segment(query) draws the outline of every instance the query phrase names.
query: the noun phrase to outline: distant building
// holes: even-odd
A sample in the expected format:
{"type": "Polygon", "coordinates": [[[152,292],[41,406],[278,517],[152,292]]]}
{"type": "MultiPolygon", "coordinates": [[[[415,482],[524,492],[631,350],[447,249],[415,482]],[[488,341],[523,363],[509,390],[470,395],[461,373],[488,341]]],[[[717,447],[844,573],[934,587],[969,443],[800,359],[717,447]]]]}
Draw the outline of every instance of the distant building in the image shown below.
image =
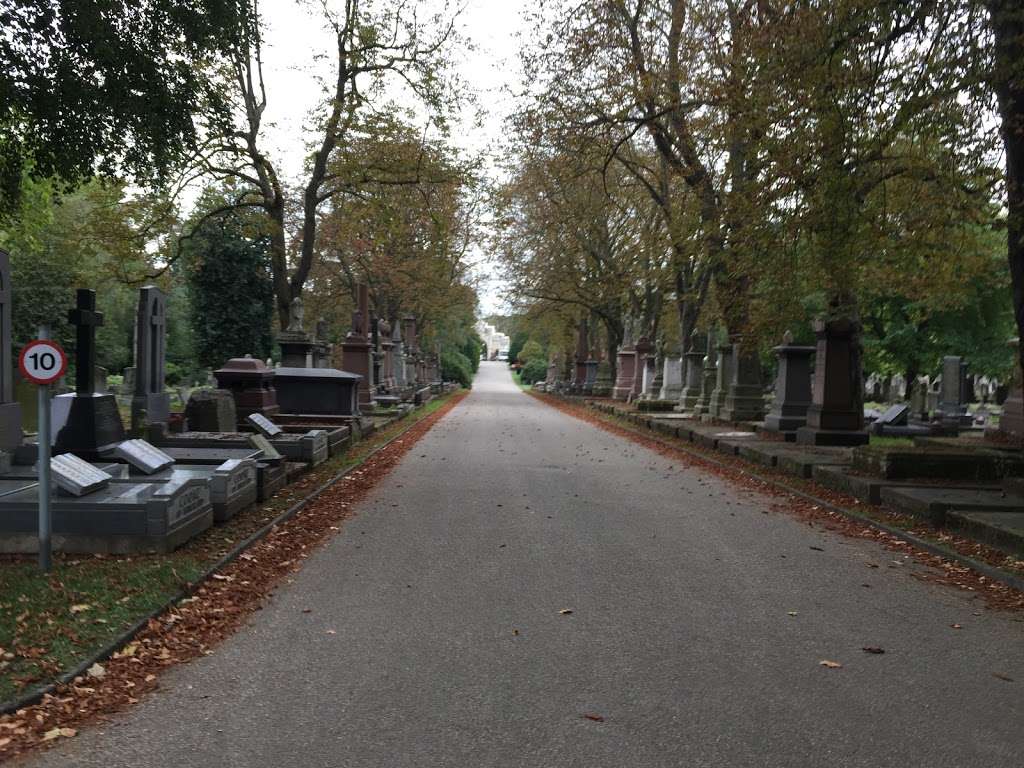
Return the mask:
{"type": "Polygon", "coordinates": [[[484,343],[486,348],[486,357],[490,360],[496,360],[503,354],[507,360],[507,355],[510,345],[510,337],[503,333],[498,332],[493,325],[480,321],[476,325],[476,331],[484,343]]]}

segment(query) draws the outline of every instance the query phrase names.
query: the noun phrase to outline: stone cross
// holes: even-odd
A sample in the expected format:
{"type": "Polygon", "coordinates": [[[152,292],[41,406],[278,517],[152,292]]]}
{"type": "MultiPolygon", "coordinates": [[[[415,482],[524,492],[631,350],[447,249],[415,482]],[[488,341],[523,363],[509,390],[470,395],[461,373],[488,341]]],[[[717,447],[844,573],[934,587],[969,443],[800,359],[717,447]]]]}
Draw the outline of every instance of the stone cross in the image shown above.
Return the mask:
{"type": "Polygon", "coordinates": [[[78,289],[76,293],[76,309],[69,311],[68,318],[70,323],[76,327],[76,395],[91,395],[95,393],[94,369],[96,361],[96,328],[104,324],[102,313],[96,311],[96,292],[90,289],[78,289]]]}
{"type": "Polygon", "coordinates": [[[140,290],[140,296],[137,322],[135,395],[140,396],[164,392],[166,340],[166,297],[160,289],[154,286],[146,286],[140,290]]]}

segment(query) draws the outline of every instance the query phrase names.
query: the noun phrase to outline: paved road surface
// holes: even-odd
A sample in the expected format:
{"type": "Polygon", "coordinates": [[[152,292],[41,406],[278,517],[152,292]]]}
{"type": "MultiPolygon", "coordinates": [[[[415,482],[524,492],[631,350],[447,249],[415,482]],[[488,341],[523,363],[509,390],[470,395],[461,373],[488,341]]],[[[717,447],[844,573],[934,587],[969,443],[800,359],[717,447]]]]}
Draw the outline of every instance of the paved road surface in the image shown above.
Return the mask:
{"type": "Polygon", "coordinates": [[[359,514],[241,631],[209,657],[166,674],[163,689],[110,726],[90,729],[30,765],[163,768],[418,767],[642,768],[658,766],[929,766],[1024,767],[1024,626],[1017,617],[992,614],[960,593],[919,582],[879,546],[818,531],[769,509],[768,500],[680,466],[566,416],[517,391],[502,364],[484,364],[472,395],[433,430],[363,505],[359,514]],[[865,655],[862,646],[882,646],[886,655],[865,655]],[[823,659],[840,661],[842,670],[819,666],[823,659]]]}

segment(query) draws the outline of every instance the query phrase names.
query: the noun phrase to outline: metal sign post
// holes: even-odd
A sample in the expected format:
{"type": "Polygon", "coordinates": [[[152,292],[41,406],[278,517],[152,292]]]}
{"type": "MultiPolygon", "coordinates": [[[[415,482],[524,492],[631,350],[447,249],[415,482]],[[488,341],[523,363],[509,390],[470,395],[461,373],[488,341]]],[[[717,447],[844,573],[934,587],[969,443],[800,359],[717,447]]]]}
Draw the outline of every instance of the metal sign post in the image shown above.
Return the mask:
{"type": "Polygon", "coordinates": [[[19,361],[20,370],[26,379],[38,385],[38,448],[39,564],[44,573],[52,569],[52,539],[51,492],[51,430],[50,385],[64,375],[67,364],[66,355],[59,344],[49,340],[49,327],[43,324],[39,329],[38,340],[28,343],[22,351],[19,361]]]}

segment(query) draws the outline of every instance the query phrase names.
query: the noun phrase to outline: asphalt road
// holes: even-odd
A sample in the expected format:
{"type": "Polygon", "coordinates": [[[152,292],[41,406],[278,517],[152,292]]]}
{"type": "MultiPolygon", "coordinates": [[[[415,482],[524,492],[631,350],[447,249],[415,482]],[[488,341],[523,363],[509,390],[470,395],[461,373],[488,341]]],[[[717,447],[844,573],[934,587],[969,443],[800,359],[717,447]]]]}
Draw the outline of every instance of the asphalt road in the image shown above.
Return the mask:
{"type": "Polygon", "coordinates": [[[965,594],[912,579],[914,566],[873,544],[824,532],[770,509],[770,500],[671,462],[547,407],[515,389],[502,363],[483,364],[472,395],[428,434],[336,537],[237,634],[210,656],[164,675],[163,689],[108,726],[94,727],[29,763],[34,766],[162,767],[421,767],[642,768],[658,766],[947,766],[1024,767],[1024,624],[1019,616],[993,613],[965,594]],[[866,655],[863,646],[883,647],[885,655],[866,655]],[[829,670],[818,663],[827,658],[844,666],[829,670]]]}

